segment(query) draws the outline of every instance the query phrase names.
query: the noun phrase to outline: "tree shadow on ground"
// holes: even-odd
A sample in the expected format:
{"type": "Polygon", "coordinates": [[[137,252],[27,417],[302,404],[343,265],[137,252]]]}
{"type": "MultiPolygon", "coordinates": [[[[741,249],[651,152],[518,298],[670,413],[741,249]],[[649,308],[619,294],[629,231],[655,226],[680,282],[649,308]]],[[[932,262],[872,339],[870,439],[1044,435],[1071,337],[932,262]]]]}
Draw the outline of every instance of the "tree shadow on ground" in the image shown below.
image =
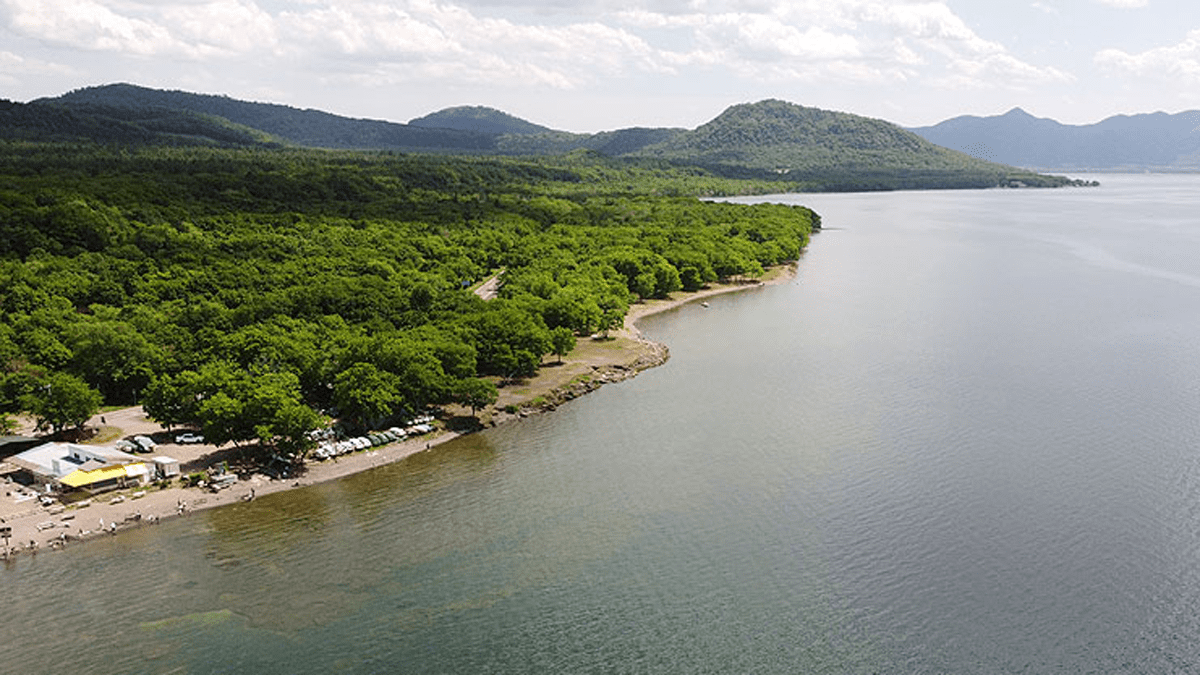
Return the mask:
{"type": "Polygon", "coordinates": [[[247,446],[243,447],[233,446],[219,449],[202,455],[193,460],[181,464],[180,468],[182,473],[187,474],[205,470],[220,464],[227,464],[231,470],[240,473],[252,467],[260,466],[263,460],[262,453],[256,448],[247,446]]]}
{"type": "Polygon", "coordinates": [[[461,433],[470,433],[484,428],[484,426],[476,416],[466,415],[457,415],[447,419],[445,423],[445,428],[450,431],[461,433]]]}

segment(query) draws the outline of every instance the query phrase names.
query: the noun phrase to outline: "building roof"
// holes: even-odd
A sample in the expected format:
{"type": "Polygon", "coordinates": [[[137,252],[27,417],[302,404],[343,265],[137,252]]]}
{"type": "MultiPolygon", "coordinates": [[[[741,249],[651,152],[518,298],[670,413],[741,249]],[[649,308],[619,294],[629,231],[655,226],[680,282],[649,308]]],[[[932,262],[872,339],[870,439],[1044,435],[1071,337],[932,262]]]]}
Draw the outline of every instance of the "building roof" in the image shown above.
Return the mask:
{"type": "Polygon", "coordinates": [[[42,439],[13,435],[0,436],[0,457],[6,457],[45,443],[42,439]]]}
{"type": "Polygon", "coordinates": [[[145,465],[141,459],[133,455],[106,446],[85,446],[68,443],[47,443],[21,453],[11,458],[9,462],[39,475],[60,480],[77,471],[88,472],[113,466],[121,467],[133,464],[145,465]]]}
{"type": "MultiPolygon", "coordinates": [[[[134,467],[130,465],[108,465],[89,470],[79,469],[61,478],[60,482],[64,485],[75,488],[130,476],[129,469],[134,467]]],[[[88,462],[85,466],[93,463],[88,462]]]]}

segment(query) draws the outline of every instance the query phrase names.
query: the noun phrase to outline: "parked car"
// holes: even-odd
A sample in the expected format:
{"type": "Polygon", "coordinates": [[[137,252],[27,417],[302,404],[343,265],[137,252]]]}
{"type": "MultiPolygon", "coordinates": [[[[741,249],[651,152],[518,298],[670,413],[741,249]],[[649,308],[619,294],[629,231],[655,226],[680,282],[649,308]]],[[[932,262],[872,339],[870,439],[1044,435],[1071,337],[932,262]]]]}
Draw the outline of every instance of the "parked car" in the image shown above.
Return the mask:
{"type": "Polygon", "coordinates": [[[313,456],[317,459],[322,461],[328,459],[336,454],[333,449],[333,445],[327,441],[322,441],[313,451],[313,456]]]}
{"type": "Polygon", "coordinates": [[[199,444],[204,443],[204,439],[203,435],[187,432],[176,436],[175,441],[178,444],[199,444]]]}
{"type": "Polygon", "coordinates": [[[139,435],[133,438],[133,442],[139,447],[141,451],[149,453],[153,451],[156,446],[156,444],[149,436],[139,435]]]}

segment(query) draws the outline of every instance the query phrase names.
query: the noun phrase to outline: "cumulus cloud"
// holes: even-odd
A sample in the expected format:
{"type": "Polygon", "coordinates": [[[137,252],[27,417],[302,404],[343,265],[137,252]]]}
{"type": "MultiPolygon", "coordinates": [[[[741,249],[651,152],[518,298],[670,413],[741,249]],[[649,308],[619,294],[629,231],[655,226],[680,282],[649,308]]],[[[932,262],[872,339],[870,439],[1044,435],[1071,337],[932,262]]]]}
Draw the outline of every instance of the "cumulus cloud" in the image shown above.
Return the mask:
{"type": "Polygon", "coordinates": [[[886,2],[863,0],[780,1],[694,0],[672,4],[671,11],[653,11],[646,7],[617,13],[619,23],[638,28],[683,30],[697,47],[685,56],[692,63],[721,64],[746,76],[773,81],[779,78],[869,81],[907,80],[924,76],[930,81],[948,86],[1007,86],[1019,88],[1034,84],[1066,81],[1072,78],[1058,69],[1033,65],[1020,60],[999,43],[979,36],[942,1],[886,2]],[[713,14],[714,5],[725,11],[713,14]]]}
{"type": "Polygon", "coordinates": [[[261,50],[273,51],[278,48],[280,39],[274,18],[252,2],[240,0],[215,0],[217,1],[191,4],[184,3],[166,6],[161,13],[162,23],[183,42],[192,45],[202,45],[230,54],[239,54],[261,50]]]}
{"type": "Polygon", "coordinates": [[[1100,65],[1114,70],[1128,73],[1139,77],[1177,81],[1182,78],[1193,81],[1200,80],[1200,30],[1191,30],[1183,41],[1175,45],[1161,47],[1134,54],[1116,49],[1106,49],[1097,53],[1094,60],[1100,65]]]}
{"type": "Polygon", "coordinates": [[[638,73],[675,74],[690,68],[759,80],[900,81],[920,78],[950,86],[1017,86],[1068,79],[1064,72],[1023,62],[998,43],[978,35],[941,0],[640,0],[585,0],[582,4],[553,0],[311,0],[267,4],[268,0],[0,0],[7,9],[9,28],[20,35],[73,48],[197,60],[280,58],[322,71],[366,82],[397,82],[421,80],[562,88],[638,73]]]}
{"type": "Polygon", "coordinates": [[[166,28],[152,21],[118,12],[98,0],[5,0],[9,11],[11,28],[17,32],[54,42],[74,45],[84,49],[118,51],[142,55],[186,50],[185,46],[175,40],[166,28]]]}
{"type": "Polygon", "coordinates": [[[939,57],[945,67],[930,73],[931,80],[953,87],[980,87],[1001,85],[1016,88],[1023,88],[1029,85],[1068,81],[1072,76],[1056,68],[1029,64],[1012,55],[1001,43],[981,37],[942,2],[921,2],[905,4],[868,4],[858,12],[863,21],[877,24],[887,30],[896,45],[914,55],[925,54],[926,58],[939,57]]]}

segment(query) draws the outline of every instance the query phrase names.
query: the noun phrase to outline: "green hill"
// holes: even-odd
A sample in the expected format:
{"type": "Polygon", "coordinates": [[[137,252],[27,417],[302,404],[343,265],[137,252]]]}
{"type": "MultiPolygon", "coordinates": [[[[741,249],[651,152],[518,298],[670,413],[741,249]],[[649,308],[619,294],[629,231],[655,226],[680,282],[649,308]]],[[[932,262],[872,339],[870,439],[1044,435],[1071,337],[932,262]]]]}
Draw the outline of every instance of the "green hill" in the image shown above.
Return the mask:
{"type": "Polygon", "coordinates": [[[495,144],[495,135],[451,129],[431,129],[377,120],[355,119],[309,109],[303,110],[283,105],[242,101],[230,97],[151,89],[128,84],[113,84],[77,90],[56,98],[33,101],[34,106],[52,103],[74,109],[91,106],[140,110],[178,110],[218,117],[238,125],[253,128],[289,143],[302,146],[344,149],[419,150],[478,153],[493,151],[495,144]]]}
{"type": "Polygon", "coordinates": [[[512,134],[523,135],[550,132],[550,128],[535,124],[492,108],[480,106],[461,106],[446,109],[409,121],[409,125],[415,127],[449,129],[496,135],[512,134]]]}
{"type": "Polygon", "coordinates": [[[135,108],[94,104],[68,105],[50,102],[20,103],[0,100],[0,139],[41,142],[73,142],[84,141],[141,145],[202,145],[224,147],[264,146],[278,145],[278,141],[264,132],[218,117],[176,108],[149,106],[135,108]]]}
{"type": "Polygon", "coordinates": [[[632,153],[702,166],[724,175],[764,176],[771,175],[795,182],[808,189],[893,189],[931,187],[989,187],[1005,185],[1059,185],[1068,181],[978,159],[933,144],[889,122],[854,115],[811,108],[776,100],[767,100],[758,103],[735,105],[707,124],[632,153]]]}

